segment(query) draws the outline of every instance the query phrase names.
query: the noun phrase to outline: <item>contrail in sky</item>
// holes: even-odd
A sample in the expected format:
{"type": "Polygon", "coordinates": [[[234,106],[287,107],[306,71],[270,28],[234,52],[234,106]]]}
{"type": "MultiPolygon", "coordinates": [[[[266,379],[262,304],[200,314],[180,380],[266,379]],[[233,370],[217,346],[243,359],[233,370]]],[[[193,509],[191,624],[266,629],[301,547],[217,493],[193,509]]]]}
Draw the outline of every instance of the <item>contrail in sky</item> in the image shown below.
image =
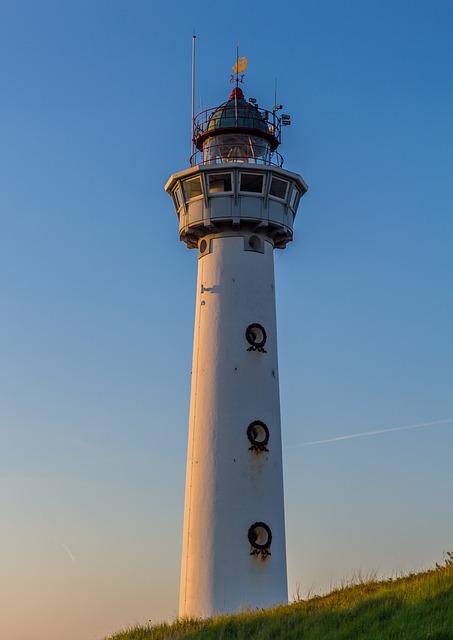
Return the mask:
{"type": "Polygon", "coordinates": [[[77,566],[76,558],[70,550],[64,543],[60,542],[60,546],[65,550],[69,557],[71,561],[74,566],[77,566]]]}
{"type": "Polygon", "coordinates": [[[50,536],[53,540],[55,544],[59,546],[65,551],[68,556],[70,560],[72,565],[77,567],[77,561],[74,555],[68,547],[68,546],[61,541],[61,537],[57,536],[50,524],[40,515],[40,519],[42,523],[47,529],[50,536]]]}
{"type": "Polygon", "coordinates": [[[386,433],[399,431],[419,428],[450,423],[453,423],[453,418],[442,420],[415,424],[391,428],[370,431],[347,435],[339,436],[331,438],[307,442],[290,446],[286,448],[296,448],[316,445],[351,439],[376,435],[386,433]]]}

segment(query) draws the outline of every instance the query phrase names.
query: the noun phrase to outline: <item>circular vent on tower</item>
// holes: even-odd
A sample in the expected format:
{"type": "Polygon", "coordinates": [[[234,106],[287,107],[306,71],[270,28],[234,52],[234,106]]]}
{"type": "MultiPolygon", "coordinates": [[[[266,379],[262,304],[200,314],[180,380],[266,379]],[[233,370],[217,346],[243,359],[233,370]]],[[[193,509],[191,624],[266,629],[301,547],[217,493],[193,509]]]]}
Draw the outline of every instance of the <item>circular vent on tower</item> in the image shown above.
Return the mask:
{"type": "Polygon", "coordinates": [[[268,452],[267,445],[269,441],[269,430],[266,424],[260,420],[256,420],[249,424],[247,428],[247,437],[251,444],[249,450],[262,451],[268,452]]]}
{"type": "Polygon", "coordinates": [[[248,531],[248,539],[252,549],[250,555],[271,555],[269,550],[272,540],[272,534],[268,525],[263,522],[256,522],[251,525],[248,531]]]}
{"type": "Polygon", "coordinates": [[[264,352],[264,346],[267,339],[267,335],[265,330],[262,325],[257,323],[253,323],[248,326],[245,333],[246,338],[248,342],[251,346],[249,347],[248,351],[256,350],[264,352]]]}

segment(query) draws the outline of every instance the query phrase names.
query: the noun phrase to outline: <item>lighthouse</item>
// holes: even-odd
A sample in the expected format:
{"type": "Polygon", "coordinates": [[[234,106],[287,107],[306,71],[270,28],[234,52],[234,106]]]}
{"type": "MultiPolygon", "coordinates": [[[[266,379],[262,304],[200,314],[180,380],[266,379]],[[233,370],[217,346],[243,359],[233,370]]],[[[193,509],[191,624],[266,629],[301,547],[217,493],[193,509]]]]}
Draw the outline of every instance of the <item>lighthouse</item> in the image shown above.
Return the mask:
{"type": "Polygon", "coordinates": [[[283,160],[278,151],[282,127],[290,122],[288,115],[280,115],[280,104],[269,110],[261,109],[253,98],[246,99],[240,85],[237,64],[234,87],[227,100],[217,107],[203,111],[193,119],[194,152],[190,167],[171,176],[164,188],[173,200],[179,222],[180,239],[197,254],[198,262],[184,517],[179,616],[187,618],[202,618],[249,609],[268,607],[287,602],[287,582],[280,408],[274,273],[274,249],[284,249],[293,236],[293,225],[300,199],[308,188],[301,176],[282,168],[283,160]]]}

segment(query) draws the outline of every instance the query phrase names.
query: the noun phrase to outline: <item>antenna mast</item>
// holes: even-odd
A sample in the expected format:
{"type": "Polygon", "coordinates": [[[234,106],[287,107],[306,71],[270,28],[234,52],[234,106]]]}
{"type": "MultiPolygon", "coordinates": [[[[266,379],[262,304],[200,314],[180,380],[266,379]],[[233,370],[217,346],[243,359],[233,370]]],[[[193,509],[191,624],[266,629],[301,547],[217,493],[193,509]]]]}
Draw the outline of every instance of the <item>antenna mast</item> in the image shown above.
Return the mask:
{"type": "MultiPolygon", "coordinates": [[[[239,82],[239,44],[237,41],[236,46],[236,88],[238,88],[239,82]]],[[[235,125],[237,126],[238,122],[238,118],[237,99],[237,92],[235,92],[235,125]]]]}
{"type": "Polygon", "coordinates": [[[193,166],[193,159],[195,151],[194,141],[193,136],[194,129],[195,107],[195,50],[196,36],[197,35],[193,34],[192,39],[192,102],[191,125],[191,130],[190,128],[191,136],[191,151],[190,162],[193,166]]]}

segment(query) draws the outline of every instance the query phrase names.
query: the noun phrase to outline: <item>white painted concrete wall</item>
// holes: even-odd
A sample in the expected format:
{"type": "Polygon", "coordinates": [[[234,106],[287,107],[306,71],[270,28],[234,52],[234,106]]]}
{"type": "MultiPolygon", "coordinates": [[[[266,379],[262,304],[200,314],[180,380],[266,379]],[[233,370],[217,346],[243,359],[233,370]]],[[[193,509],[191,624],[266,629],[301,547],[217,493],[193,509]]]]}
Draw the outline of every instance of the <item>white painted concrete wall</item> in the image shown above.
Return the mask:
{"type": "Polygon", "coordinates": [[[199,258],[195,326],[185,504],[180,602],[179,616],[184,617],[202,617],[249,608],[265,607],[287,601],[287,586],[279,392],[274,281],[273,246],[264,234],[259,236],[263,245],[263,253],[247,250],[250,232],[235,235],[231,232],[206,237],[210,252],[199,258]],[[252,555],[247,533],[251,524],[262,520],[272,529],[271,556],[252,555]],[[250,451],[246,431],[253,420],[261,420],[269,427],[269,453],[250,451]],[[262,324],[267,332],[266,353],[250,350],[244,332],[252,322],[262,324]]]}

